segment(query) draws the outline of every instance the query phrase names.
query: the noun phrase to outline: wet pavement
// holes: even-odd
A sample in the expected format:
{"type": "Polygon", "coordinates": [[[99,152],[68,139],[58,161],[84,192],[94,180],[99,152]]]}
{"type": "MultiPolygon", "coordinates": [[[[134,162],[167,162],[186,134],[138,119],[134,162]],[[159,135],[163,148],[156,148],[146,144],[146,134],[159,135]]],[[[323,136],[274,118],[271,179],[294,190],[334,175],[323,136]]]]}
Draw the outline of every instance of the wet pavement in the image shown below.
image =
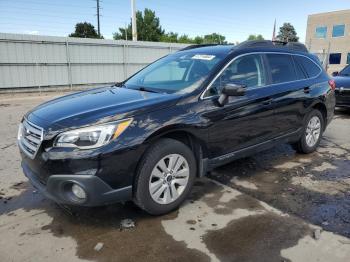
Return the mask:
{"type": "Polygon", "coordinates": [[[50,201],[43,198],[27,181],[21,172],[19,155],[15,142],[18,123],[22,115],[35,105],[58,95],[27,96],[18,94],[14,96],[0,96],[1,121],[0,138],[1,157],[0,177],[0,261],[174,261],[350,261],[350,120],[350,111],[337,111],[336,117],[325,133],[325,137],[318,151],[310,155],[299,155],[288,145],[282,145],[275,148],[235,162],[215,170],[206,178],[197,181],[189,199],[179,210],[165,216],[155,217],[147,215],[131,203],[95,208],[71,208],[61,207],[50,201]],[[130,219],[135,223],[135,227],[123,228],[120,223],[125,219],[130,219]],[[100,247],[96,249],[97,243],[101,243],[100,247]]]}

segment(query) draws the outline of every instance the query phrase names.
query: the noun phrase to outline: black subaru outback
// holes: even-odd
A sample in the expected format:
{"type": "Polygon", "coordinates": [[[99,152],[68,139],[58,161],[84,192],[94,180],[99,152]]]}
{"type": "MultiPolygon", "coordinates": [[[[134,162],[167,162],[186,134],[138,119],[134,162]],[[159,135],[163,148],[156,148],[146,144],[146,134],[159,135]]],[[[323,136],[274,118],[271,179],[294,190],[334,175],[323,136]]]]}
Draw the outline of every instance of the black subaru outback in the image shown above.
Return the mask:
{"type": "Polygon", "coordinates": [[[314,56],[309,54],[304,45],[276,43],[269,41],[253,41],[234,46],[192,46],[158,60],[123,82],[115,85],[72,94],[45,103],[28,112],[23,118],[19,128],[18,141],[22,158],[23,171],[33,185],[49,198],[59,203],[71,205],[96,206],[131,200],[148,213],[156,215],[168,212],[178,207],[188,195],[196,177],[201,177],[214,168],[234,160],[269,148],[281,143],[290,143],[301,153],[312,153],[319,145],[322,134],[332,118],[335,105],[334,86],[314,56]]]}

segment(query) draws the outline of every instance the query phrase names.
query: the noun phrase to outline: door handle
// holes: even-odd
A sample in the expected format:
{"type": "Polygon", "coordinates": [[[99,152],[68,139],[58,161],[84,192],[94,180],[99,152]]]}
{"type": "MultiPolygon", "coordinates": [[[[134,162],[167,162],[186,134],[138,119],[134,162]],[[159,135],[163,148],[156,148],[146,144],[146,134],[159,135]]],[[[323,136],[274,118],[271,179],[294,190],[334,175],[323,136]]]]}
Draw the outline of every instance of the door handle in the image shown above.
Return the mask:
{"type": "Polygon", "coordinates": [[[308,92],[309,94],[311,90],[310,87],[305,87],[304,89],[304,93],[308,94],[308,92]]]}
{"type": "Polygon", "coordinates": [[[271,105],[273,101],[273,99],[269,99],[264,101],[263,100],[262,105],[267,106],[267,105],[271,105]]]}

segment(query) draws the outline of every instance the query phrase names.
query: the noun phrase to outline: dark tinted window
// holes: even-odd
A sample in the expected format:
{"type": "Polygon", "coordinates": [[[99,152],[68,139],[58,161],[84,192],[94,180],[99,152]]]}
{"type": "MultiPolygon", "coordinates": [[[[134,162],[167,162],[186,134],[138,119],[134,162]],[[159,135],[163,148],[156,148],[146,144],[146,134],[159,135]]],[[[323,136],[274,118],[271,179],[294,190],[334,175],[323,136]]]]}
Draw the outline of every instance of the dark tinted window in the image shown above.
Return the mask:
{"type": "Polygon", "coordinates": [[[272,80],[274,84],[279,83],[287,82],[297,80],[296,72],[292,58],[290,55],[276,54],[267,54],[267,58],[269,63],[271,72],[272,80]]]}
{"type": "Polygon", "coordinates": [[[311,78],[316,76],[320,73],[321,69],[313,62],[309,59],[305,57],[301,56],[294,56],[295,60],[296,60],[297,64],[301,65],[303,69],[307,74],[308,77],[311,78]]]}
{"type": "Polygon", "coordinates": [[[329,56],[329,64],[340,64],[341,62],[341,53],[331,53],[329,56]]]}
{"type": "Polygon", "coordinates": [[[241,84],[246,86],[247,88],[252,87],[258,87],[266,85],[265,73],[263,63],[262,56],[253,54],[255,55],[246,55],[238,58],[233,61],[222,73],[214,82],[211,87],[206,93],[205,96],[209,96],[219,94],[224,85],[230,83],[241,84]]]}
{"type": "Polygon", "coordinates": [[[302,63],[299,63],[296,59],[296,57],[294,57],[295,71],[296,69],[297,78],[301,80],[307,78],[307,75],[305,70],[301,64],[302,63]]]}

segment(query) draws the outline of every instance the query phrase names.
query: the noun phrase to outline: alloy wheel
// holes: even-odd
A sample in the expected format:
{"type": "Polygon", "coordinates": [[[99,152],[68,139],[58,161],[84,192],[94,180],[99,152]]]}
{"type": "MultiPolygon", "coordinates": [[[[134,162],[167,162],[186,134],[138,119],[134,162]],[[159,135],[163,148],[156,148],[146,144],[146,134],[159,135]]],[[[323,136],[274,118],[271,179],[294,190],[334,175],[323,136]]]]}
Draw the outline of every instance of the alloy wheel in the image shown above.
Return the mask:
{"type": "Polygon", "coordinates": [[[318,116],[313,116],[309,121],[309,122],[306,129],[306,144],[310,147],[311,147],[315,146],[319,139],[321,132],[321,121],[318,116]]]}
{"type": "Polygon", "coordinates": [[[178,154],[171,154],[162,158],[155,166],[151,174],[149,182],[149,191],[151,196],[153,200],[159,204],[169,204],[173,202],[180,197],[186,188],[187,184],[188,184],[190,172],[188,163],[186,159],[182,156],[178,154]]]}

